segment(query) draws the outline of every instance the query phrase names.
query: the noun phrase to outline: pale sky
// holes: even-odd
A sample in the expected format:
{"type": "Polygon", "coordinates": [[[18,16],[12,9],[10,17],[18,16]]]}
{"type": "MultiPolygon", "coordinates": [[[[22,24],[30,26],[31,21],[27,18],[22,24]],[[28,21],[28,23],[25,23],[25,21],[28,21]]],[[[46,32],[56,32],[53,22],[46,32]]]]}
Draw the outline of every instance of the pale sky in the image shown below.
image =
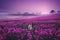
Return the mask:
{"type": "Polygon", "coordinates": [[[59,5],[60,7],[59,2],[58,0],[33,0],[29,1],[27,0],[23,1],[25,0],[5,0],[1,2],[1,6],[0,9],[3,10],[7,10],[13,12],[22,12],[22,13],[26,12],[33,13],[31,12],[36,13],[40,13],[41,11],[44,15],[44,13],[48,13],[49,11],[53,9],[54,10],[60,10],[59,5]]]}

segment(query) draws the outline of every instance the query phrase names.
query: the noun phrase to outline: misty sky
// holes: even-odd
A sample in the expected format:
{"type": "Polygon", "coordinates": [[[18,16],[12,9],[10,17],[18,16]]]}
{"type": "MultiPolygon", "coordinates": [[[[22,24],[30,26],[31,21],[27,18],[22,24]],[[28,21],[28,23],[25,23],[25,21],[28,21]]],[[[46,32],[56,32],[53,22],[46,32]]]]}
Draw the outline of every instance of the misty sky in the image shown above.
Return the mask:
{"type": "Polygon", "coordinates": [[[42,12],[44,15],[44,13],[48,13],[49,11],[53,9],[54,10],[60,10],[60,1],[58,0],[0,0],[0,10],[5,10],[13,12],[21,12],[22,13],[26,12],[33,13],[38,13],[42,12]]]}
{"type": "MultiPolygon", "coordinates": [[[[40,13],[45,15],[46,14],[50,14],[48,13],[52,10],[56,10],[56,11],[60,10],[60,0],[0,0],[0,11],[7,11],[7,15],[8,14],[14,13],[18,13],[18,12],[22,13],[26,12],[33,13],[38,14],[36,13],[40,14],[40,13]]],[[[6,16],[5,17],[6,13],[6,12],[4,12],[2,13],[0,13],[0,15],[2,14],[5,16],[2,16],[0,16],[0,20],[1,19],[7,19],[8,17],[8,19],[12,18],[13,20],[13,18],[20,19],[27,18],[31,18],[35,16],[28,16],[30,17],[22,16],[6,16]]]]}

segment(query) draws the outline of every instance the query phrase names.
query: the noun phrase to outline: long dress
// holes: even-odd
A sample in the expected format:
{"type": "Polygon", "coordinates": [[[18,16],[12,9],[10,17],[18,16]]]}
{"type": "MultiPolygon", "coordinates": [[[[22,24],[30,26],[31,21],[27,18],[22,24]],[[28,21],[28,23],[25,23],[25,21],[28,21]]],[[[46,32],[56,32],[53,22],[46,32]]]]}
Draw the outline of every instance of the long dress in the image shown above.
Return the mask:
{"type": "Polygon", "coordinates": [[[33,29],[31,24],[28,25],[28,30],[32,30],[33,29]]]}

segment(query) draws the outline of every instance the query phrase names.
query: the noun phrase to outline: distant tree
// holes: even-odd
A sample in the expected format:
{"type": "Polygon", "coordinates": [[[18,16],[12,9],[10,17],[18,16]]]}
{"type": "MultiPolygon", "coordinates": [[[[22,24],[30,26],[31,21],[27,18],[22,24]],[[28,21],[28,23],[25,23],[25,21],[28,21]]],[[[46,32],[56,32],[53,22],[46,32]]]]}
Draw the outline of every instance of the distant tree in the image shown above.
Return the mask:
{"type": "Polygon", "coordinates": [[[22,14],[19,12],[17,12],[17,14],[22,14]]]}
{"type": "Polygon", "coordinates": [[[27,12],[23,13],[26,14],[30,14],[27,12]]]}
{"type": "Polygon", "coordinates": [[[25,12],[25,13],[21,15],[25,16],[37,16],[33,13],[25,12]]]}
{"type": "Polygon", "coordinates": [[[51,10],[50,13],[55,13],[55,10],[51,10]]]}
{"type": "Polygon", "coordinates": [[[60,14],[60,11],[57,11],[58,14],[60,14]]]}

